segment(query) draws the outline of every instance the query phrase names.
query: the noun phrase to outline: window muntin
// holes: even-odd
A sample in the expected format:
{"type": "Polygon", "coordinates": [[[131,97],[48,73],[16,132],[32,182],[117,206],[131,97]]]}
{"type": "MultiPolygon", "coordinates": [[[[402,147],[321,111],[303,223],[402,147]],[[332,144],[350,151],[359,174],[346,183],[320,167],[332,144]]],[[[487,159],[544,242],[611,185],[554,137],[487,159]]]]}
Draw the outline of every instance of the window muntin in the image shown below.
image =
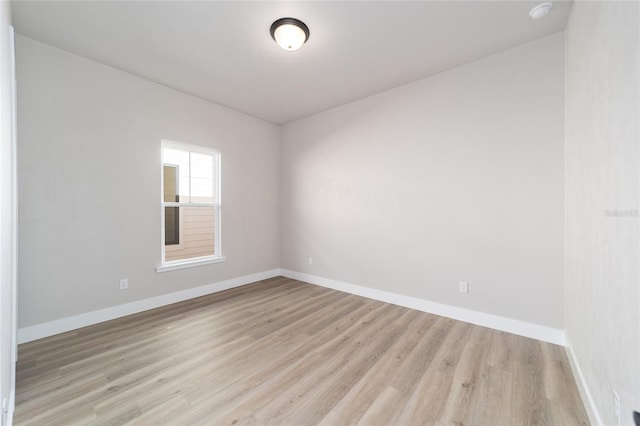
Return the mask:
{"type": "Polygon", "coordinates": [[[219,187],[220,155],[218,151],[179,143],[163,141],[162,152],[162,265],[177,265],[221,258],[220,241],[220,194],[219,187]]]}

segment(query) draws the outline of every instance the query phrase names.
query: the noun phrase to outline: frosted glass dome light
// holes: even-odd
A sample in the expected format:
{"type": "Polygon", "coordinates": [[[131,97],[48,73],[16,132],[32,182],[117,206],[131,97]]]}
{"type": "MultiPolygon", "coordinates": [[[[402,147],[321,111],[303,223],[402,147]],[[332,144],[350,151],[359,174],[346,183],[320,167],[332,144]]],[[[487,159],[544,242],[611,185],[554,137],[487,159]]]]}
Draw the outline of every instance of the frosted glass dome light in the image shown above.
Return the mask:
{"type": "Polygon", "coordinates": [[[552,7],[552,3],[548,2],[545,2],[532,8],[530,12],[529,13],[530,17],[535,20],[539,19],[548,14],[552,7]]]}
{"type": "Polygon", "coordinates": [[[277,20],[271,25],[270,32],[273,39],[285,50],[290,51],[294,51],[300,48],[309,38],[309,28],[301,21],[294,18],[282,18],[277,20]]]}

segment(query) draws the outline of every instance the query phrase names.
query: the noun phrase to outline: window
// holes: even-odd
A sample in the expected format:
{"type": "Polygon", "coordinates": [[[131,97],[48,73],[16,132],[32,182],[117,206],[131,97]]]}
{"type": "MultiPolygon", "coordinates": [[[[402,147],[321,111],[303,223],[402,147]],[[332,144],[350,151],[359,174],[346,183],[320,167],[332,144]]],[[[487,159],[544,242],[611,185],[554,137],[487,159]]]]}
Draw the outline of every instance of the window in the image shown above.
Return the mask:
{"type": "Polygon", "coordinates": [[[162,141],[162,265],[156,269],[160,272],[225,260],[221,255],[220,244],[220,152],[213,150],[174,142],[162,141]]]}

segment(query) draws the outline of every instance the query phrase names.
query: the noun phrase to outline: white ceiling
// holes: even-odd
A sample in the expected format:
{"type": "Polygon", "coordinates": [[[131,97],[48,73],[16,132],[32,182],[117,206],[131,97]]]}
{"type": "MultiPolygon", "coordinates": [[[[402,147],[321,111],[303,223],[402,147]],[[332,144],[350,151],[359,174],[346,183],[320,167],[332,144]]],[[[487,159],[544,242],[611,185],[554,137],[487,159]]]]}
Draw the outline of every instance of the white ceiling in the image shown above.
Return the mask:
{"type": "Polygon", "coordinates": [[[545,18],[535,21],[528,17],[529,10],[541,1],[512,0],[508,1],[312,1],[292,2],[148,1],[67,1],[13,1],[13,22],[17,32],[40,41],[271,122],[281,124],[401,85],[564,29],[571,6],[570,2],[555,2],[552,11],[545,18]],[[302,20],[310,27],[310,40],[299,50],[291,53],[283,50],[270,38],[269,27],[274,20],[288,15],[302,20]]]}

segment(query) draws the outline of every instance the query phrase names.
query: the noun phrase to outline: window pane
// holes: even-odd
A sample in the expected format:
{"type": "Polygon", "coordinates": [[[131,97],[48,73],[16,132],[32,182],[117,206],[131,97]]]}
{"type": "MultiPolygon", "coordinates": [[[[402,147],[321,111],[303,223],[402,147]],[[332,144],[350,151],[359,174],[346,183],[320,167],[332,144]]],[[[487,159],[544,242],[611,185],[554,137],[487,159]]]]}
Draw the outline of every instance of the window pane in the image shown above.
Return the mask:
{"type": "Polygon", "coordinates": [[[178,167],[171,165],[163,165],[163,180],[164,198],[164,202],[178,202],[178,167]]]}
{"type": "Polygon", "coordinates": [[[191,182],[191,201],[198,203],[214,203],[213,191],[214,185],[213,179],[214,171],[213,155],[199,153],[195,152],[191,152],[190,172],[191,182]]]}
{"type": "Polygon", "coordinates": [[[179,226],[180,220],[179,211],[179,207],[165,207],[165,245],[172,245],[179,244],[179,226]]]}
{"type": "Polygon", "coordinates": [[[179,207],[180,226],[179,227],[179,239],[180,243],[176,245],[165,245],[165,261],[167,262],[205,256],[210,256],[215,254],[214,215],[215,211],[213,207],[179,207]]]}
{"type": "Polygon", "coordinates": [[[176,195],[177,195],[176,199],[170,200],[165,200],[165,202],[171,201],[172,202],[189,202],[189,151],[165,147],[163,149],[163,166],[171,166],[175,167],[177,176],[176,180],[177,190],[176,195]]]}

